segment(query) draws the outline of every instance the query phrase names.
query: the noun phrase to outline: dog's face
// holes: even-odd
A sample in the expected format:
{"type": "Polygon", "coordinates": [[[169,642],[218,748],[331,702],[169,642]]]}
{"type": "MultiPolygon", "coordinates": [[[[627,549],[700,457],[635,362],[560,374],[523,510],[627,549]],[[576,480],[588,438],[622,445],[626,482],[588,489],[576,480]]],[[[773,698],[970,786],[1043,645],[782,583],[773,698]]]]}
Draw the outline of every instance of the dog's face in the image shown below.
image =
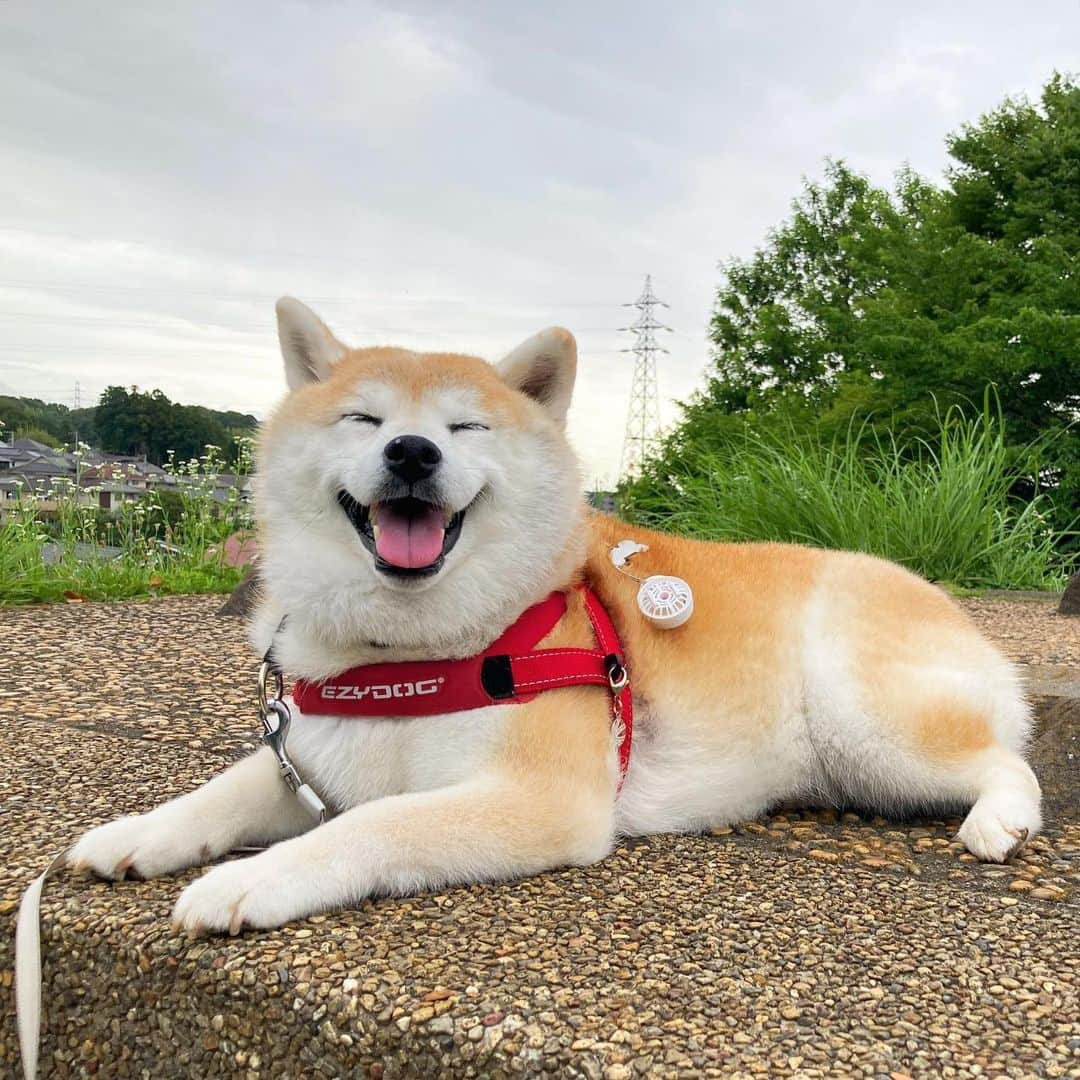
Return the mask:
{"type": "Polygon", "coordinates": [[[265,428],[259,455],[258,507],[262,532],[262,574],[268,594],[291,619],[307,618],[319,635],[342,645],[350,636],[411,649],[453,639],[509,616],[569,579],[565,563],[580,550],[581,504],[577,467],[563,430],[576,370],[575,339],[566,330],[543,330],[495,367],[475,357],[384,348],[349,350],[301,303],[286,298],[278,304],[279,329],[290,392],[265,428]]]}

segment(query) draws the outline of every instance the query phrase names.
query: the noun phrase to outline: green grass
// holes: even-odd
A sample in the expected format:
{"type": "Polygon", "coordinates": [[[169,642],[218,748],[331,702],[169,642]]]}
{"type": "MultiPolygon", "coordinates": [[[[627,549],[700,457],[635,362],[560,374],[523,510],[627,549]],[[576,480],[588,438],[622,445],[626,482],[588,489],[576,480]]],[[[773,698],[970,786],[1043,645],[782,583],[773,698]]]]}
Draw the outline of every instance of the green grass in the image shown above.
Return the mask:
{"type": "Polygon", "coordinates": [[[239,582],[242,572],[224,564],[215,555],[189,556],[127,551],[115,559],[95,558],[79,561],[68,549],[56,563],[46,566],[42,559],[42,543],[17,537],[14,530],[6,526],[0,529],[0,605],[60,602],[70,599],[109,600],[145,597],[159,595],[228,592],[239,582]]]}
{"type": "MultiPolygon", "coordinates": [[[[962,590],[992,588],[1046,590],[1062,588],[1071,568],[1044,511],[1043,495],[1024,502],[1010,495],[1018,480],[1037,472],[1034,447],[1024,461],[1009,456],[996,421],[988,412],[972,420],[954,409],[944,416],[933,439],[902,440],[876,434],[868,425],[851,427],[843,438],[828,442],[791,431],[732,435],[710,453],[689,461],[667,483],[632,486],[622,511],[631,519],[659,529],[707,539],[782,541],[867,552],[890,558],[932,579],[962,590]]],[[[95,600],[231,591],[243,574],[223,561],[222,542],[232,531],[251,525],[247,508],[238,502],[220,505],[209,496],[220,460],[210,447],[205,458],[176,468],[185,481],[175,506],[151,494],[104,525],[97,513],[62,499],[58,521],[44,524],[28,506],[0,528],[0,604],[59,602],[73,596],[95,600]],[[61,557],[51,566],[42,560],[43,545],[51,540],[60,545],[61,557]],[[99,554],[89,559],[76,559],[76,544],[89,544],[99,554]],[[119,558],[105,558],[104,543],[120,547],[119,558]]]]}
{"type": "Polygon", "coordinates": [[[74,491],[57,490],[59,509],[54,519],[42,520],[34,504],[26,500],[0,528],[0,605],[60,602],[71,599],[110,600],[177,594],[228,592],[241,580],[242,571],[225,563],[223,542],[232,532],[250,527],[250,510],[233,495],[227,503],[216,502],[211,495],[222,462],[216,448],[208,447],[204,458],[177,466],[174,471],[184,483],[166,498],[152,492],[136,503],[125,503],[118,514],[106,520],[93,508],[78,505],[74,491]],[[60,556],[48,564],[43,556],[47,544],[55,544],[60,556]]]}
{"type": "Polygon", "coordinates": [[[1010,495],[1018,480],[1033,474],[1035,447],[1023,462],[1010,457],[996,420],[987,413],[973,420],[954,409],[942,417],[934,438],[904,440],[876,434],[868,425],[851,427],[842,438],[829,442],[790,431],[733,435],[714,451],[683,463],[683,470],[669,477],[668,491],[654,483],[630,489],[623,511],[629,518],[652,527],[706,539],[781,541],[866,552],[892,559],[933,580],[964,588],[1057,589],[1063,586],[1070,568],[1060,549],[1062,537],[1049,527],[1042,494],[1024,502],[1010,495]]]}

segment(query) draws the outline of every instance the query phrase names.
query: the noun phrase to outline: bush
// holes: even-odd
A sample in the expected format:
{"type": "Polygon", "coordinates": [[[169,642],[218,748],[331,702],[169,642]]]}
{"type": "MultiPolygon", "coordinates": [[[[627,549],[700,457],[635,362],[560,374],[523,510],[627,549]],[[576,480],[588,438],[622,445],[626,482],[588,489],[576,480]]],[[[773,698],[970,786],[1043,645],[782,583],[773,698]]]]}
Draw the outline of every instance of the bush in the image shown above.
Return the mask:
{"type": "Polygon", "coordinates": [[[1043,495],[1038,492],[1022,501],[1010,494],[1022,480],[1038,473],[1038,445],[1019,456],[1005,445],[999,422],[988,412],[973,420],[953,408],[940,418],[934,437],[905,440],[854,423],[838,438],[827,440],[792,429],[728,432],[708,449],[694,452],[666,475],[667,486],[658,485],[656,476],[625,491],[620,508],[630,519],[649,526],[705,539],[781,541],[865,552],[892,559],[933,580],[971,588],[1049,589],[1062,587],[1070,567],[1058,547],[1062,538],[1051,526],[1043,495]]]}

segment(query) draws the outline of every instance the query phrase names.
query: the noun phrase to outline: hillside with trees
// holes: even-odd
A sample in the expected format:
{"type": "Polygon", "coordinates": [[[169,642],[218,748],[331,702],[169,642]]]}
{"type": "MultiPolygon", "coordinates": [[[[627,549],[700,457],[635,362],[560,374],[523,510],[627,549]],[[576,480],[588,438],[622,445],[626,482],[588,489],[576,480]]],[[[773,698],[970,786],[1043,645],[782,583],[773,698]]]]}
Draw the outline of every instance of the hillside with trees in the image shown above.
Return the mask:
{"type": "Polygon", "coordinates": [[[64,405],[34,398],[0,395],[0,428],[6,437],[32,438],[47,445],[58,447],[64,444],[74,444],[76,437],[83,442],[90,443],[94,442],[94,408],[71,409],[64,405]]]}
{"type": "Polygon", "coordinates": [[[229,460],[234,460],[236,451],[235,436],[251,433],[258,423],[254,416],[233,412],[219,412],[199,406],[188,406],[171,402],[159,389],[146,393],[113,385],[102,393],[95,412],[95,428],[101,449],[117,453],[145,454],[150,461],[162,464],[171,449],[180,460],[198,457],[208,444],[220,447],[229,460]]]}
{"type": "Polygon", "coordinates": [[[254,416],[233,411],[220,411],[173,402],[159,390],[144,392],[135,387],[109,386],[102,394],[96,407],[74,410],[62,405],[29,398],[0,396],[0,425],[10,435],[34,438],[51,445],[74,444],[77,439],[110,453],[144,455],[155,464],[163,464],[170,449],[181,461],[199,457],[208,443],[220,447],[229,461],[235,459],[237,435],[250,435],[259,423],[254,416]]]}
{"type": "Polygon", "coordinates": [[[891,191],[876,186],[841,161],[828,162],[823,180],[807,183],[787,219],[752,257],[725,263],[709,331],[713,352],[707,385],[683,406],[681,421],[622,499],[627,509],[648,505],[653,513],[679,510],[679,479],[707,454],[740,433],[783,429],[827,442],[862,420],[890,438],[913,439],[939,428],[940,417],[955,403],[976,414],[988,399],[999,414],[1006,445],[1016,451],[1038,442],[1038,461],[1014,493],[1031,497],[1036,481],[1048,490],[1054,523],[1064,530],[1080,513],[1080,438],[1074,425],[1080,413],[1080,84],[1055,74],[1036,103],[1012,98],[946,140],[952,162],[940,187],[904,168],[891,191]]]}

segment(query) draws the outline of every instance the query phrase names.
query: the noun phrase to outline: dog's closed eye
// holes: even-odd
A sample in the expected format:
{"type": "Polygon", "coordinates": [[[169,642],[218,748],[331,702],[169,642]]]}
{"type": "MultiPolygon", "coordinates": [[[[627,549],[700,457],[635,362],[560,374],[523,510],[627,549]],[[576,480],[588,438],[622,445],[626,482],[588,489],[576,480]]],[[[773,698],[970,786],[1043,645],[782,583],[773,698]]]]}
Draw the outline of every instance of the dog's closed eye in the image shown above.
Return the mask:
{"type": "Polygon", "coordinates": [[[449,426],[450,433],[454,433],[462,431],[487,431],[491,429],[487,425],[480,422],[461,422],[457,423],[451,423],[449,426]]]}

